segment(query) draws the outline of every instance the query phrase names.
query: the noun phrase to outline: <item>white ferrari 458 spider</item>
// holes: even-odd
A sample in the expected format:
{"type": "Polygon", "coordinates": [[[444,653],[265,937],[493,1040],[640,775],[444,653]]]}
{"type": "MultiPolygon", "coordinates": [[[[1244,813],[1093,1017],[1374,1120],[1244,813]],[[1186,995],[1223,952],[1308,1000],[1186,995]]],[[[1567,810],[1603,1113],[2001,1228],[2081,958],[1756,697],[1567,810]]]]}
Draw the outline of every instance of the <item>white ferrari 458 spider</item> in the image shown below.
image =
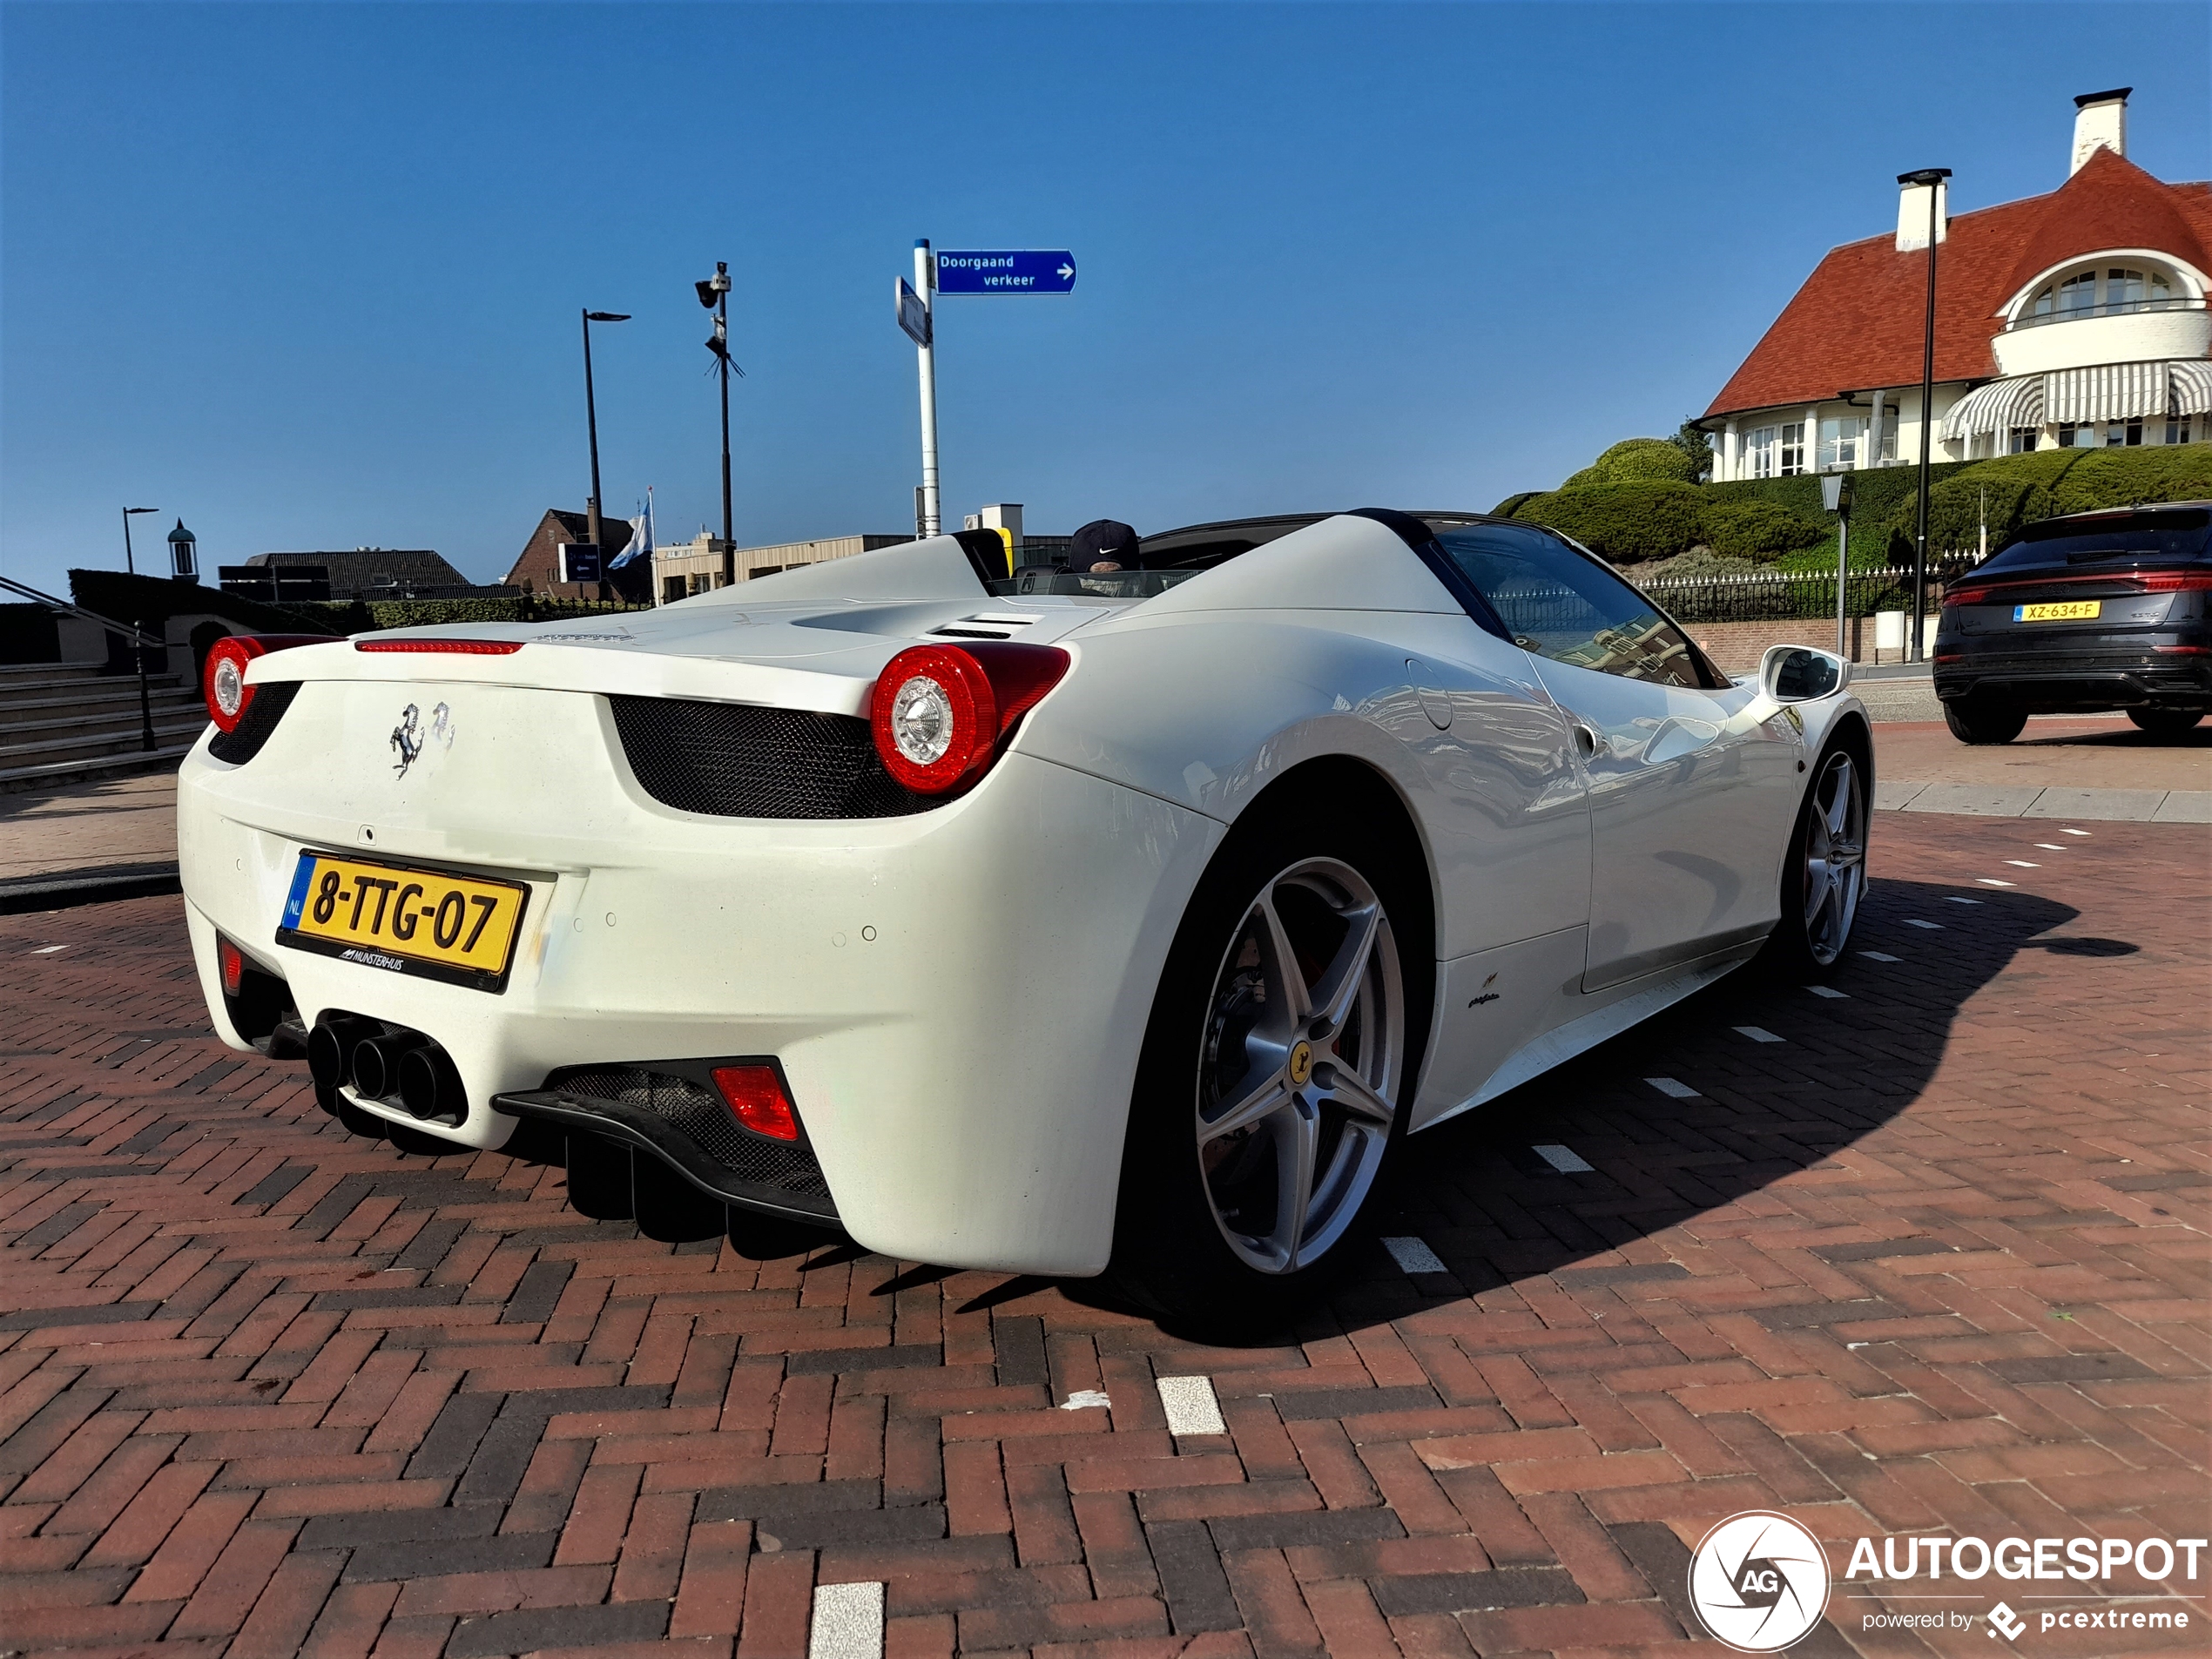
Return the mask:
{"type": "Polygon", "coordinates": [[[1375,509],[1204,525],[1146,540],[1135,570],[1012,570],[995,532],[936,536],[749,582],[658,609],[565,623],[414,629],[312,644],[233,637],[207,659],[212,729],[182,768],[179,833],[191,938],[215,1029],[233,1045],[307,1059],[321,1103],[352,1129],[413,1144],[501,1147],[521,1123],[565,1158],[574,1207],[671,1240],[765,1216],[819,1221],[893,1258],[1115,1280],[1141,1303],[1182,1314],[1279,1303],[1338,1258],[1402,1136],[1477,1107],[1696,990],[1756,954],[1816,974],[1844,950],[1861,894],[1873,770],[1870,727],[1838,657],[1777,646],[1757,677],[1732,682],[1644,597],[1572,541],[1520,522],[1375,509]]]}

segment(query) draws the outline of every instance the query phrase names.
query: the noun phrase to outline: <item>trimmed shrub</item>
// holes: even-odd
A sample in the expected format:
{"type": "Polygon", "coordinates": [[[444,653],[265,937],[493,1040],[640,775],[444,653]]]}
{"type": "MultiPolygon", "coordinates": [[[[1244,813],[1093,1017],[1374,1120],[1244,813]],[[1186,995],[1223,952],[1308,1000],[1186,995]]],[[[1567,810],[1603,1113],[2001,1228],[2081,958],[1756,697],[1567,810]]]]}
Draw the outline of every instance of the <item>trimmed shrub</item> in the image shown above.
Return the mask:
{"type": "Polygon", "coordinates": [[[1699,489],[1687,483],[1650,481],[1580,486],[1530,497],[1516,511],[1514,516],[1562,531],[1617,565],[1679,555],[1701,540],[1699,489]]]}
{"type": "Polygon", "coordinates": [[[1820,543],[1830,531],[1824,523],[1810,520],[1774,502],[1755,500],[1705,502],[1700,516],[1703,542],[1718,556],[1743,559],[1771,560],[1785,553],[1820,543]]]}
{"type": "Polygon", "coordinates": [[[2194,443],[2183,446],[2105,449],[2077,452],[2077,461],[2051,482],[2050,495],[2054,513],[2064,514],[2145,502],[2212,498],[2212,443],[2194,443]]]}
{"type": "Polygon", "coordinates": [[[1656,481],[1694,483],[1697,475],[1697,464],[1684,448],[1668,439],[1630,438],[1610,445],[1589,467],[1570,477],[1561,488],[1580,488],[1591,484],[1656,481]]]}

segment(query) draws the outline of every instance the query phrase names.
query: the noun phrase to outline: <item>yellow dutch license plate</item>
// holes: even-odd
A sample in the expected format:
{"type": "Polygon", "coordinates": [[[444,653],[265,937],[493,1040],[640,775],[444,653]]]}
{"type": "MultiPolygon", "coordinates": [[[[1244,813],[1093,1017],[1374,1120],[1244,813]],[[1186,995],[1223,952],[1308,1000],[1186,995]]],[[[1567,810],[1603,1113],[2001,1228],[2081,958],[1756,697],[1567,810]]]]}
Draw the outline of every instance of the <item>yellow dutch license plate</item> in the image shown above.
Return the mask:
{"type": "Polygon", "coordinates": [[[301,851],[276,938],[278,943],[377,968],[496,992],[503,990],[529,894],[523,885],[301,851]]]}
{"type": "Polygon", "coordinates": [[[2013,617],[2015,623],[2092,619],[2101,617],[2101,601],[2092,600],[2015,605],[2013,617]]]}

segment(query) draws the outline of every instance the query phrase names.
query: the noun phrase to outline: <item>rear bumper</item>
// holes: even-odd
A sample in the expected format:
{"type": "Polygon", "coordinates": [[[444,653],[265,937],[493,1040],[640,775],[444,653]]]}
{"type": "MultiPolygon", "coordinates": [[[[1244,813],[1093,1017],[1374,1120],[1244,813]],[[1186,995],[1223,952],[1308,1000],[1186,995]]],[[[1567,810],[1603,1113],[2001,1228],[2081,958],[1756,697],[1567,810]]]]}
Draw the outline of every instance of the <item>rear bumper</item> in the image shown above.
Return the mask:
{"type": "Polygon", "coordinates": [[[2188,637],[2129,648],[2045,649],[2031,652],[1973,647],[1938,638],[1932,680],[1937,697],[1946,701],[1967,698],[2012,704],[2036,712],[2157,707],[2212,709],[2212,651],[2203,638],[2188,637]]]}
{"type": "MultiPolygon", "coordinates": [[[[1093,1273],[1107,1260],[1134,1062],[1170,941],[1223,827],[1216,820],[1046,760],[1009,753],[975,792],[945,807],[901,819],[797,822],[706,818],[658,806],[624,772],[597,697],[478,689],[470,710],[502,739],[399,792],[374,747],[358,778],[333,762],[348,734],[292,718],[250,765],[229,768],[196,751],[179,774],[179,849],[192,942],[215,1029],[236,1047],[248,1046],[226,1013],[214,959],[219,930],[287,984],[304,1020],[343,1009],[426,1034],[450,1055],[466,1091],[467,1116],[440,1133],[482,1148],[503,1144],[522,1110],[642,1147],[731,1202],[778,1207],[720,1177],[666,1135],[599,1102],[547,1096],[549,1077],[563,1068],[743,1054],[779,1063],[839,1221],[864,1246],[907,1259],[1045,1273],[1093,1273]],[[301,847],[356,848],[372,828],[376,857],[523,881],[531,892],[506,990],[496,995],[287,948],[274,938],[290,876],[301,847]],[[512,718],[486,692],[530,698],[512,718]]],[[[414,1121],[374,1102],[354,1103],[395,1123],[414,1121]]]]}

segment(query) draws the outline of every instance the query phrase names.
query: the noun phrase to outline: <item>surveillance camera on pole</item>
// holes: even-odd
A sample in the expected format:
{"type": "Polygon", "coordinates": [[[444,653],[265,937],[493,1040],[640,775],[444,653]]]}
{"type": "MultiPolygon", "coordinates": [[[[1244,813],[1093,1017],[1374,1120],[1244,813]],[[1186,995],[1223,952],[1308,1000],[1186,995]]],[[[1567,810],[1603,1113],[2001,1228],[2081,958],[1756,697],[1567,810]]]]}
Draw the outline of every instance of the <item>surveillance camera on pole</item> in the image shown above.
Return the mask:
{"type": "Polygon", "coordinates": [[[730,357],[727,326],[727,297],[732,287],[725,261],[718,261],[714,276],[695,281],[695,290],[702,307],[716,312],[712,334],[705,344],[717,361],[715,367],[720,383],[722,520],[725,583],[734,577],[733,542],[729,428],[729,379],[732,370],[741,378],[745,373],[730,357]]]}

